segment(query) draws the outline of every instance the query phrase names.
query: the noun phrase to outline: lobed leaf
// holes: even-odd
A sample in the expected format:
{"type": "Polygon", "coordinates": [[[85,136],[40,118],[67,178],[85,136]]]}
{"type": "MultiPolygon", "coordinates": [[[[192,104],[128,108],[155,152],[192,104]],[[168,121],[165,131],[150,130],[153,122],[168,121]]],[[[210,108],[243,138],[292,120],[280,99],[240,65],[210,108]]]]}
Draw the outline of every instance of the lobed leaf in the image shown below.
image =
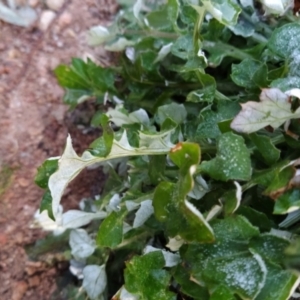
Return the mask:
{"type": "Polygon", "coordinates": [[[213,178],[217,180],[225,181],[232,180],[250,180],[252,171],[251,167],[250,154],[245,144],[244,139],[240,136],[236,135],[231,132],[229,132],[222,135],[219,139],[217,147],[218,148],[216,158],[209,161],[205,161],[201,163],[200,167],[202,172],[206,173],[213,178]]]}
{"type": "Polygon", "coordinates": [[[52,197],[52,208],[54,217],[58,216],[58,208],[63,193],[68,183],[74,179],[79,174],[81,170],[90,165],[101,162],[121,157],[154,154],[166,154],[172,146],[170,139],[170,135],[171,131],[158,134],[150,134],[140,133],[140,148],[134,148],[130,146],[127,137],[125,130],[120,140],[121,141],[113,140],[110,153],[105,157],[99,157],[92,155],[89,151],[85,151],[81,157],[77,155],[72,146],[72,142],[70,136],[67,139],[66,147],[63,154],[59,160],[59,169],[53,174],[52,174],[49,180],[49,187],[52,197]]]}
{"type": "Polygon", "coordinates": [[[216,260],[212,260],[208,262],[203,272],[203,275],[206,281],[216,284],[223,284],[229,288],[233,292],[238,294],[242,299],[255,299],[263,287],[264,286],[267,274],[267,269],[265,264],[261,257],[257,254],[252,255],[248,254],[242,254],[238,256],[230,258],[223,258],[216,260]]]}
{"type": "Polygon", "coordinates": [[[121,242],[123,238],[123,222],[124,218],[128,211],[124,210],[120,210],[122,211],[116,212],[114,211],[109,214],[101,224],[98,232],[97,239],[97,245],[105,247],[114,248],[121,243],[121,242]]]}
{"type": "Polygon", "coordinates": [[[171,276],[167,271],[163,269],[165,262],[163,254],[159,251],[155,251],[139,257],[137,256],[132,259],[126,263],[125,276],[125,287],[129,292],[134,294],[139,295],[141,300],[154,300],[159,298],[167,300],[176,300],[176,295],[169,291],[168,287],[170,282],[171,276]]]}
{"type": "Polygon", "coordinates": [[[260,97],[261,102],[257,102],[251,101],[241,104],[242,108],[241,112],[236,116],[231,124],[232,129],[238,132],[246,133],[250,133],[255,132],[265,127],[270,125],[275,129],[282,125],[286,121],[300,117],[300,110],[299,108],[294,112],[291,111],[291,103],[288,102],[289,97],[278,89],[273,88],[271,89],[264,89],[261,94],[260,97]]]}
{"type": "Polygon", "coordinates": [[[107,283],[107,277],[105,269],[105,265],[100,266],[96,265],[87,265],[83,270],[83,276],[84,276],[82,285],[91,299],[97,299],[104,291],[106,287],[107,283]]]}
{"type": "MultiPolygon", "coordinates": [[[[240,7],[237,4],[230,0],[219,1],[215,0],[201,0],[202,4],[207,11],[216,19],[221,23],[225,24],[226,25],[232,25],[236,24],[239,15],[241,11],[240,7]]],[[[195,9],[201,13],[202,13],[201,8],[202,7],[198,6],[192,5],[195,9]]]]}
{"type": "Polygon", "coordinates": [[[94,242],[84,229],[71,230],[69,242],[71,248],[72,254],[75,258],[83,259],[89,257],[94,252],[96,247],[94,242]]]}

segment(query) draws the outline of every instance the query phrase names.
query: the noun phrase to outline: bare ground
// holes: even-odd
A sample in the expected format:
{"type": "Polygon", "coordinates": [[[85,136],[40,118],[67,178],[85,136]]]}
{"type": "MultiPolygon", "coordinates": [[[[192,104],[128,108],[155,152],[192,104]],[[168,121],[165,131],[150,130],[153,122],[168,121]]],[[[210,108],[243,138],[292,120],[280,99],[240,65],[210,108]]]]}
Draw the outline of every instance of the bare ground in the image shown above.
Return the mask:
{"type": "MultiPolygon", "coordinates": [[[[56,289],[55,279],[60,267],[65,267],[58,264],[50,264],[44,261],[31,261],[26,254],[24,247],[34,242],[45,235],[41,230],[30,228],[33,216],[39,205],[43,192],[33,182],[37,167],[48,157],[60,155],[63,149],[68,130],[74,135],[77,148],[81,148],[90,142],[92,136],[86,135],[71,125],[70,114],[62,103],[63,90],[59,87],[53,75],[53,70],[59,63],[69,63],[72,57],[84,57],[91,56],[100,63],[106,61],[105,52],[101,49],[91,49],[86,45],[85,34],[88,28],[95,25],[108,23],[117,9],[112,0],[66,1],[61,10],[56,13],[56,17],[49,27],[45,32],[39,30],[37,24],[28,29],[21,28],[0,22],[0,283],[0,300],[19,300],[23,299],[38,300],[49,299],[56,289]]],[[[67,198],[71,207],[76,206],[81,197],[100,192],[92,189],[101,181],[101,174],[97,171],[87,171],[75,185],[77,189],[73,192],[69,191],[67,198]]],[[[36,7],[39,14],[46,9],[44,4],[38,3],[36,7]]]]}

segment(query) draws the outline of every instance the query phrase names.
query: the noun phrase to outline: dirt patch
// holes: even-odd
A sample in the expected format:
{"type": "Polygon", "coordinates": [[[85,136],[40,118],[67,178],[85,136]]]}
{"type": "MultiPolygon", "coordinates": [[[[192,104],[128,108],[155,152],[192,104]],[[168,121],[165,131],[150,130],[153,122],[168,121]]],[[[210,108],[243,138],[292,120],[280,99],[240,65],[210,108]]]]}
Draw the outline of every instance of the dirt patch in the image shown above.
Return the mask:
{"type": "MultiPolygon", "coordinates": [[[[47,157],[61,155],[68,131],[72,134],[76,148],[84,147],[100,133],[96,131],[86,133],[72,125],[72,120],[67,113],[67,107],[62,104],[63,91],[57,84],[53,74],[53,69],[60,63],[69,63],[71,57],[92,57],[99,61],[107,61],[104,50],[99,48],[95,50],[88,47],[85,40],[85,33],[88,28],[95,25],[108,23],[116,11],[117,7],[113,1],[95,0],[86,1],[74,0],[65,2],[62,8],[55,14],[55,18],[46,31],[41,31],[38,26],[38,22],[30,28],[21,28],[0,22],[0,186],[0,300],[19,300],[23,299],[38,300],[49,299],[56,289],[56,276],[65,265],[61,263],[52,265],[44,261],[33,262],[29,259],[24,249],[26,245],[31,244],[46,234],[37,229],[29,229],[32,218],[39,205],[43,191],[34,185],[33,180],[36,173],[36,169],[47,157]]],[[[86,171],[77,182],[73,184],[74,189],[68,191],[66,196],[69,207],[76,207],[81,197],[86,197],[100,192],[97,187],[103,178],[99,170],[86,171]]],[[[40,16],[48,8],[43,4],[36,1],[31,1],[40,16]]]]}

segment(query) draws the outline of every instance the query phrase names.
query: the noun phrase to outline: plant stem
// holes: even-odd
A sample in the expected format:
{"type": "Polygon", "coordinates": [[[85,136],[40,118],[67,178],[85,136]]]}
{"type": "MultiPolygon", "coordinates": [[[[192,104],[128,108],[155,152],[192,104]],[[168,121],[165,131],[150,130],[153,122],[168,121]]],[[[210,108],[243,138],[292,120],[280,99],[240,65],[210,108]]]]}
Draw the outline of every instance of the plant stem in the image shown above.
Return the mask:
{"type": "Polygon", "coordinates": [[[206,11],[204,7],[202,7],[202,8],[198,10],[198,17],[194,27],[193,37],[193,41],[195,53],[197,53],[201,47],[200,42],[200,33],[201,29],[205,14],[205,10],[206,11]]]}
{"type": "Polygon", "coordinates": [[[267,38],[266,38],[262,35],[257,33],[253,33],[253,35],[251,37],[252,39],[259,43],[263,44],[267,44],[268,40],[267,38]]]}
{"type": "Polygon", "coordinates": [[[145,231],[147,232],[144,232],[138,235],[132,237],[132,238],[125,240],[114,249],[119,249],[129,244],[134,242],[139,239],[143,237],[146,237],[151,235],[152,234],[148,232],[150,231],[145,231]]]}
{"type": "Polygon", "coordinates": [[[180,36],[179,34],[170,32],[165,32],[153,30],[124,30],[123,35],[135,36],[139,35],[143,37],[147,36],[160,37],[158,38],[176,39],[180,36]]]}
{"type": "Polygon", "coordinates": [[[216,52],[216,49],[219,49],[221,56],[221,53],[226,53],[227,51],[227,55],[237,59],[241,60],[249,58],[253,58],[253,56],[249,54],[248,54],[241,50],[235,47],[228,44],[224,43],[220,41],[209,41],[205,40],[207,41],[203,41],[203,49],[213,53],[214,52],[216,52]]]}

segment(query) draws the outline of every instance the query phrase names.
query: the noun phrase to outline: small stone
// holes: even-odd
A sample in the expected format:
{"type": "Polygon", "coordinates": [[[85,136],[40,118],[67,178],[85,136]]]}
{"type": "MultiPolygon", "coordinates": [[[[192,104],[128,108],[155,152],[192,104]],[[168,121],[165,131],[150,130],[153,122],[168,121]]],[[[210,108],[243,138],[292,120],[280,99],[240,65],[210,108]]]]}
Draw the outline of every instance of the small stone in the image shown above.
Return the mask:
{"type": "Polygon", "coordinates": [[[59,27],[64,27],[71,24],[72,20],[72,16],[69,12],[65,11],[59,18],[58,23],[59,27]]]}
{"type": "Polygon", "coordinates": [[[66,31],[66,35],[73,38],[76,38],[77,35],[76,34],[72,29],[67,29],[66,31]]]}
{"type": "Polygon", "coordinates": [[[39,4],[40,0],[29,0],[29,2],[28,2],[30,6],[34,8],[35,7],[39,4]]]}
{"type": "Polygon", "coordinates": [[[18,50],[13,48],[14,49],[10,49],[8,53],[8,58],[13,60],[14,59],[19,58],[21,54],[18,50]]]}
{"type": "Polygon", "coordinates": [[[24,281],[19,281],[21,282],[18,282],[14,285],[12,298],[10,299],[15,300],[21,300],[26,292],[28,288],[28,284],[24,281]]]}
{"type": "Polygon", "coordinates": [[[64,4],[64,0],[46,0],[46,4],[48,7],[49,8],[55,11],[58,11],[63,5],[64,4]]]}
{"type": "Polygon", "coordinates": [[[30,184],[30,180],[29,180],[25,178],[19,178],[18,180],[18,184],[22,187],[26,187],[30,184]]]}
{"type": "Polygon", "coordinates": [[[27,274],[27,275],[31,276],[38,272],[42,271],[44,268],[45,267],[42,262],[35,262],[27,261],[26,264],[25,271],[27,274]]]}
{"type": "Polygon", "coordinates": [[[50,10],[46,10],[42,12],[40,19],[39,25],[39,29],[43,31],[46,31],[56,16],[55,12],[54,12],[50,10]]]}
{"type": "Polygon", "coordinates": [[[40,277],[38,276],[34,276],[30,278],[29,277],[28,282],[30,287],[34,287],[39,285],[40,283],[40,277]]]}
{"type": "Polygon", "coordinates": [[[0,233],[0,245],[5,245],[7,242],[7,235],[0,233]]]}

